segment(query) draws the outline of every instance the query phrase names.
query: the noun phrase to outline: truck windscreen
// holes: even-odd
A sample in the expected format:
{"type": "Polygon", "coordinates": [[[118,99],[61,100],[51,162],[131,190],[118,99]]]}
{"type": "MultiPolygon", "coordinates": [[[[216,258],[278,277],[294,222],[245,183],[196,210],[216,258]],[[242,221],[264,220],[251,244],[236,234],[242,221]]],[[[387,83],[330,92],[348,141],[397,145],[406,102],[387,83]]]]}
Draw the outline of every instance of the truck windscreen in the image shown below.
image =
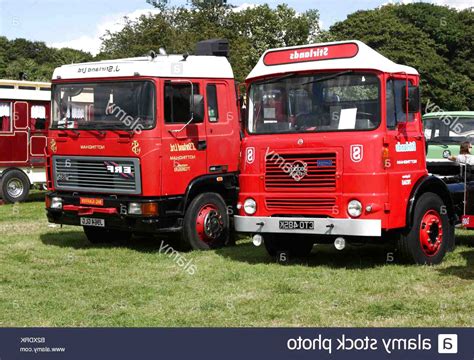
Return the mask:
{"type": "Polygon", "coordinates": [[[147,81],[122,81],[120,82],[86,83],[58,84],[53,87],[53,104],[52,129],[77,129],[100,130],[120,130],[140,132],[144,130],[153,128],[155,124],[155,95],[153,82],[147,81]]]}
{"type": "Polygon", "coordinates": [[[250,88],[249,101],[248,132],[253,134],[290,133],[341,131],[359,131],[376,129],[380,124],[380,83],[378,77],[373,74],[367,74],[344,71],[345,72],[320,73],[313,75],[302,75],[284,76],[252,84],[250,88]]]}
{"type": "Polygon", "coordinates": [[[436,118],[432,118],[424,119],[424,131],[427,141],[431,144],[443,144],[447,145],[454,144],[460,144],[461,142],[469,140],[474,144],[474,118],[449,116],[447,115],[442,115],[436,118]]]}

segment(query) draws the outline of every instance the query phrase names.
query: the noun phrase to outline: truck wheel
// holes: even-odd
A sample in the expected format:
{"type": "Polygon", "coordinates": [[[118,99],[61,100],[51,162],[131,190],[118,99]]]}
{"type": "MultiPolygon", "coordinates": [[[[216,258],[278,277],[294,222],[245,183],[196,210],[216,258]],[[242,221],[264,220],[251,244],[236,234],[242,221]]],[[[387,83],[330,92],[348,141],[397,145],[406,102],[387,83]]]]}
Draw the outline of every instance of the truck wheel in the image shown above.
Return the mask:
{"type": "Polygon", "coordinates": [[[8,203],[12,203],[21,202],[27,199],[29,193],[30,187],[30,183],[28,178],[22,171],[18,170],[11,170],[6,173],[2,178],[1,185],[1,191],[3,200],[8,203]]]}
{"type": "Polygon", "coordinates": [[[194,198],[185,213],[183,230],[181,237],[181,247],[185,250],[193,249],[194,250],[205,250],[222,247],[227,243],[229,236],[229,218],[225,202],[219,194],[213,193],[203,193],[194,198]]]}
{"type": "Polygon", "coordinates": [[[124,244],[128,242],[131,238],[132,234],[130,232],[104,229],[89,227],[83,227],[85,235],[89,241],[93,244],[113,243],[124,244]]]}
{"type": "Polygon", "coordinates": [[[264,244],[267,251],[270,256],[274,257],[278,255],[278,253],[284,252],[288,252],[290,256],[299,257],[304,257],[308,256],[311,252],[313,247],[313,242],[306,239],[300,238],[302,239],[297,238],[293,235],[291,236],[279,234],[266,234],[264,237],[264,244]]]}
{"type": "Polygon", "coordinates": [[[422,195],[418,200],[415,206],[413,227],[406,233],[400,236],[398,247],[403,258],[410,263],[432,265],[441,263],[447,251],[448,246],[452,240],[450,237],[453,236],[452,225],[446,212],[444,203],[440,197],[434,193],[429,192],[422,195]]]}

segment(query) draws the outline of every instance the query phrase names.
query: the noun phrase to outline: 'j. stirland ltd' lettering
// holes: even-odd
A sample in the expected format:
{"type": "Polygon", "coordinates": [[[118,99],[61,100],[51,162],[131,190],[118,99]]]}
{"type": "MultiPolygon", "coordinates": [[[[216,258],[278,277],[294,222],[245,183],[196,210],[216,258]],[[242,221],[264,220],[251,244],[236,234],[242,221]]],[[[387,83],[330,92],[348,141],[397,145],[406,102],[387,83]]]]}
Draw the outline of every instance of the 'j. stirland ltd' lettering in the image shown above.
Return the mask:
{"type": "Polygon", "coordinates": [[[191,143],[179,144],[170,144],[170,152],[177,152],[192,151],[196,151],[196,147],[195,147],[194,143],[190,142],[191,143]]]}
{"type": "Polygon", "coordinates": [[[304,59],[308,59],[324,57],[328,56],[329,51],[330,50],[326,47],[322,48],[310,49],[308,50],[306,49],[302,51],[300,50],[295,50],[293,54],[292,52],[290,55],[290,59],[293,60],[304,59]]]}
{"type": "Polygon", "coordinates": [[[144,128],[139,117],[135,119],[127,113],[116,104],[110,104],[106,109],[106,115],[112,115],[119,120],[132,131],[139,135],[144,129],[144,128]]]}
{"type": "Polygon", "coordinates": [[[78,73],[84,73],[82,74],[90,73],[107,72],[111,73],[120,71],[120,67],[117,65],[115,66],[97,66],[83,67],[79,67],[78,69],[78,73]]]}

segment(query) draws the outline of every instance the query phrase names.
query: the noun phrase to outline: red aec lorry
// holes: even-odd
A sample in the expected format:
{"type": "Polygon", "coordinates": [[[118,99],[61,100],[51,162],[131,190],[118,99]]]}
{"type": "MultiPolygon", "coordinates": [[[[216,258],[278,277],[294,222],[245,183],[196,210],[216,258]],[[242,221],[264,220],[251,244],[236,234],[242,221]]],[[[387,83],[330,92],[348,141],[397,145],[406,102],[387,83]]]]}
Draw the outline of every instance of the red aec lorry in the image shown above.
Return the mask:
{"type": "Polygon", "coordinates": [[[268,50],[247,78],[248,94],[248,112],[245,123],[240,176],[239,213],[235,218],[236,231],[252,234],[255,245],[264,243],[269,254],[274,255],[283,252],[295,255],[305,255],[311,252],[314,243],[334,243],[338,249],[344,248],[347,242],[380,242],[387,239],[396,239],[401,255],[412,263],[433,264],[441,262],[446,252],[454,247],[454,227],[456,219],[447,186],[439,179],[429,175],[426,168],[425,149],[419,97],[419,74],[415,69],[394,63],[358,40],[268,50]]]}

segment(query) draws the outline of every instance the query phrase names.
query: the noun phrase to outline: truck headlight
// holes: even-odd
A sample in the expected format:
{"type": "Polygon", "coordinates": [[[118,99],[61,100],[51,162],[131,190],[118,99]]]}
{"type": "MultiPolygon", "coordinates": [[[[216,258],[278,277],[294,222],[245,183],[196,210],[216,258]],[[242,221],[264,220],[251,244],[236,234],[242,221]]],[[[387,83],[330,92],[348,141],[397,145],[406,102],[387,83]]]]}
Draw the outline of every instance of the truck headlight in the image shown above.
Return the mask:
{"type": "Polygon", "coordinates": [[[155,202],[145,203],[137,203],[133,202],[128,204],[128,214],[131,215],[155,216],[158,216],[159,212],[158,205],[159,204],[155,202]]]}
{"type": "Polygon", "coordinates": [[[257,209],[257,205],[255,200],[251,198],[249,198],[245,200],[244,205],[244,210],[246,214],[251,215],[255,214],[257,209]]]}
{"type": "Polygon", "coordinates": [[[139,203],[135,203],[131,202],[133,203],[129,203],[128,209],[128,213],[131,215],[142,215],[142,211],[141,204],[139,203]]]}
{"type": "Polygon", "coordinates": [[[348,206],[347,211],[350,216],[355,218],[360,216],[362,213],[363,208],[361,202],[357,200],[353,200],[349,202],[348,206]]]}
{"type": "Polygon", "coordinates": [[[53,197],[51,200],[51,204],[50,207],[51,209],[60,210],[63,208],[63,202],[61,198],[57,197],[53,197]]]}

